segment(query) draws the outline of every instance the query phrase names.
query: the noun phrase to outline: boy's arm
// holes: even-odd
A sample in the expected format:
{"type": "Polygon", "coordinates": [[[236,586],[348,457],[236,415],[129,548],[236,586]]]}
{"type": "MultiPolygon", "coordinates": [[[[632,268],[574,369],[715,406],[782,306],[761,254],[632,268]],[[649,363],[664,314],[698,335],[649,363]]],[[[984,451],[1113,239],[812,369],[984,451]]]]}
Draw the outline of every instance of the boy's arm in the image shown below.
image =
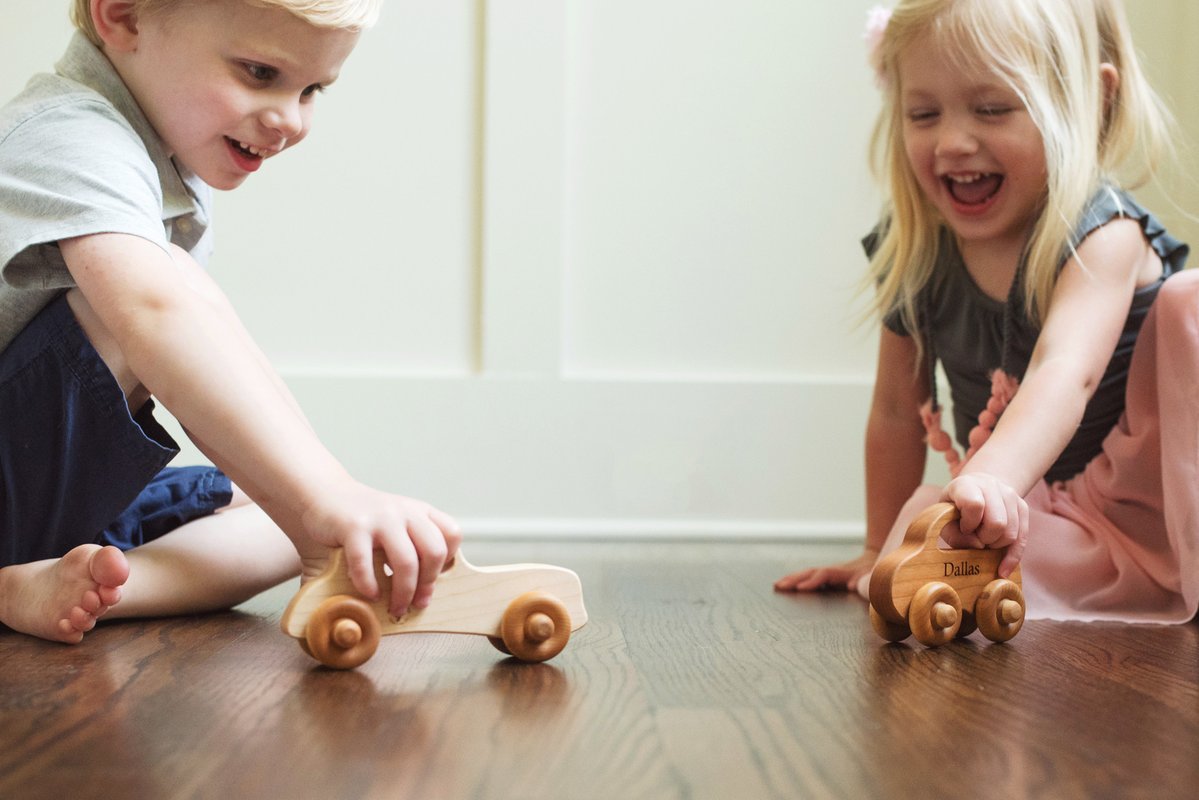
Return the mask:
{"type": "Polygon", "coordinates": [[[196,282],[187,258],[182,267],[157,245],[138,237],[120,234],[98,234],[60,242],[64,259],[82,293],[121,348],[132,372],[179,420],[209,458],[247,492],[295,543],[302,556],[314,554],[313,544],[345,547],[354,584],[366,597],[378,596],[372,565],[372,549],[382,547],[394,572],[391,613],[401,614],[411,601],[419,606],[426,603],[443,562],[457,544],[457,530],[452,520],[426,504],[373,490],[354,481],[316,437],[286,389],[255,348],[247,345],[250,338],[215,285],[196,282]]]}
{"type": "Polygon", "coordinates": [[[245,350],[253,355],[275,384],[293,410],[307,421],[307,418],[287,386],[241,322],[228,298],[204,268],[199,265],[189,253],[176,245],[169,244],[170,254],[177,267],[184,272],[183,278],[190,288],[199,293],[202,297],[216,306],[226,318],[233,321],[232,329],[238,336],[245,350]]]}

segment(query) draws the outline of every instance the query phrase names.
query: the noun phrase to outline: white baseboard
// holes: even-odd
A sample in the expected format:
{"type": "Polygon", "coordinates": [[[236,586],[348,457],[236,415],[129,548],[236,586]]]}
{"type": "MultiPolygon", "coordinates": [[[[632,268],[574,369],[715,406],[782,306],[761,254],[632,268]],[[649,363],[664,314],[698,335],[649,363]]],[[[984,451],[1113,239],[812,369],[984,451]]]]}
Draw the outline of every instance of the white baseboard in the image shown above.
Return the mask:
{"type": "Polygon", "coordinates": [[[554,540],[559,539],[618,541],[724,541],[736,540],[780,542],[862,542],[864,535],[864,526],[858,522],[795,520],[766,521],[756,520],[678,520],[646,519],[548,519],[535,517],[523,519],[499,519],[465,518],[459,520],[465,534],[472,539],[554,540]]]}
{"type": "MultiPolygon", "coordinates": [[[[473,535],[577,536],[683,538],[841,539],[860,535],[864,528],[862,438],[870,394],[869,384],[848,380],[674,381],[505,377],[301,374],[284,375],[326,445],[360,479],[379,488],[425,499],[466,522],[473,535]]],[[[182,459],[193,464],[200,456],[192,448],[182,459]]]]}

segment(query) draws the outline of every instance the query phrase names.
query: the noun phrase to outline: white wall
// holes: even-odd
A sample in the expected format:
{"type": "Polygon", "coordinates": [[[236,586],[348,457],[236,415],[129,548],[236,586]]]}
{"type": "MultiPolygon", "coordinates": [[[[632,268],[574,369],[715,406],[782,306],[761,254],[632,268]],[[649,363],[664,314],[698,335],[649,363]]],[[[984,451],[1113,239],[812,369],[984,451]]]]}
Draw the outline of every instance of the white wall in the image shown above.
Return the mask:
{"type": "MultiPolygon", "coordinates": [[[[332,449],[358,474],[377,485],[429,499],[465,520],[469,532],[826,536],[862,530],[861,432],[873,373],[873,330],[854,327],[856,286],[865,266],[856,240],[871,226],[879,205],[863,157],[877,99],[863,56],[860,30],[869,2],[769,0],[391,0],[331,91],[319,99],[316,129],[304,146],[271,163],[238,191],[217,197],[218,250],[212,268],[332,449]]],[[[0,0],[0,98],[13,95],[29,72],[50,65],[66,41],[65,3],[0,0]]],[[[1195,15],[1183,0],[1135,0],[1129,11],[1167,21],[1195,15]]],[[[1153,55],[1181,52],[1187,38],[1170,33],[1153,55]]]]}

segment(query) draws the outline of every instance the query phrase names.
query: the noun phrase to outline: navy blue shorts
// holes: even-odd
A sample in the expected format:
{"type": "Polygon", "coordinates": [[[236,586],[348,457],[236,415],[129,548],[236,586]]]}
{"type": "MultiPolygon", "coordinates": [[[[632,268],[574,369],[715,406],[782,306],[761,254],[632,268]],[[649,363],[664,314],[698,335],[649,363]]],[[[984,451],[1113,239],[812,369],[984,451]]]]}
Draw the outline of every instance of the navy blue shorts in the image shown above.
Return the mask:
{"type": "Polygon", "coordinates": [[[232,488],[228,477],[212,467],[166,468],[179,449],[172,438],[153,417],[152,400],[131,416],[121,388],[76,321],[64,294],[49,304],[0,355],[0,566],[58,557],[77,545],[94,542],[129,549],[158,537],[197,517],[208,515],[231,502],[232,488]]]}

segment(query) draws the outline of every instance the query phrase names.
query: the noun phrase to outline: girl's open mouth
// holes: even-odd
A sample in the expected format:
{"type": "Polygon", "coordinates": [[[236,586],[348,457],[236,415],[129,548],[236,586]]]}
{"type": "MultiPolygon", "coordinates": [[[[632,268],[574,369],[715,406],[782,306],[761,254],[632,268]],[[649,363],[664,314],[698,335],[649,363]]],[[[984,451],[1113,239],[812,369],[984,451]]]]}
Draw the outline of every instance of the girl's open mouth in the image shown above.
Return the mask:
{"type": "Polygon", "coordinates": [[[996,195],[1001,187],[1004,179],[1000,174],[975,173],[967,174],[945,175],[942,179],[950,195],[958,205],[970,207],[980,207],[984,205],[996,195]]]}

